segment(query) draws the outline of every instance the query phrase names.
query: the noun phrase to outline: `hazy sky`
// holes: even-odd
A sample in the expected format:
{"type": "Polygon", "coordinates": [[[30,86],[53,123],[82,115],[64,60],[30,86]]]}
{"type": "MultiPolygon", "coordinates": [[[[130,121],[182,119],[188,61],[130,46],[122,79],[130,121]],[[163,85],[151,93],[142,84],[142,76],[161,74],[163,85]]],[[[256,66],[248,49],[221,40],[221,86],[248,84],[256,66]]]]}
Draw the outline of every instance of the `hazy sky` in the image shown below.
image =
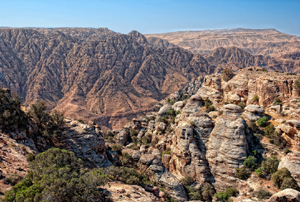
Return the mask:
{"type": "Polygon", "coordinates": [[[135,30],[145,34],[150,33],[157,33],[186,30],[220,29],[229,28],[274,28],[280,31],[300,36],[300,0],[194,0],[0,0],[0,26],[19,27],[106,27],[114,31],[125,33],[135,30]]]}

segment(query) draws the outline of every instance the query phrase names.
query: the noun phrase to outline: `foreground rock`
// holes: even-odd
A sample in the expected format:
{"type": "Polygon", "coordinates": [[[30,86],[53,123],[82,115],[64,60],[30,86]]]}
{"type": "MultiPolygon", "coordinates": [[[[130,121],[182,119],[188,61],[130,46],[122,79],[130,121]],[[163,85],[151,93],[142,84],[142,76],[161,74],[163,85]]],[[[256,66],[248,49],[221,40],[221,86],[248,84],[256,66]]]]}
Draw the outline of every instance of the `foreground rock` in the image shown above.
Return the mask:
{"type": "Polygon", "coordinates": [[[275,194],[267,201],[269,202],[300,202],[300,192],[297,191],[293,189],[287,188],[289,189],[286,189],[275,194]]]}

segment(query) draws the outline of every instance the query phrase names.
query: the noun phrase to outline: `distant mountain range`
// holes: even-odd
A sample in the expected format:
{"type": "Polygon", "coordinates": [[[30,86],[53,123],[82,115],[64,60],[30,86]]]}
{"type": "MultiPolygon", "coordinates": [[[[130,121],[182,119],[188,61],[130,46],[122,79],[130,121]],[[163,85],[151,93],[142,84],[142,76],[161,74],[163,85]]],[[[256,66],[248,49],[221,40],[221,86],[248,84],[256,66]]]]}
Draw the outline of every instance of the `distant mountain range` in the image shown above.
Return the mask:
{"type": "Polygon", "coordinates": [[[25,105],[29,105],[39,100],[46,100],[50,108],[54,108],[64,112],[65,116],[75,119],[93,120],[108,128],[120,128],[131,119],[152,109],[153,105],[171,93],[181,88],[188,82],[198,77],[220,71],[224,68],[236,69],[249,66],[262,66],[270,70],[291,71],[299,71],[299,53],[290,53],[275,59],[268,56],[254,56],[244,50],[235,47],[225,48],[218,48],[206,55],[196,54],[171,43],[166,40],[148,36],[148,38],[136,31],[133,31],[127,35],[117,33],[105,28],[96,29],[88,28],[27,29],[11,28],[0,28],[0,71],[3,76],[0,86],[6,87],[19,94],[25,105]]]}
{"type": "Polygon", "coordinates": [[[160,38],[190,51],[194,53],[203,54],[208,54],[218,47],[228,48],[234,46],[242,49],[254,55],[260,55],[276,57],[282,56],[282,55],[294,52],[300,52],[300,38],[296,36],[291,35],[280,32],[274,29],[244,29],[239,28],[239,29],[210,30],[198,31],[184,31],[167,33],[159,34],[149,34],[145,36],[151,38],[153,37],[160,38]]]}

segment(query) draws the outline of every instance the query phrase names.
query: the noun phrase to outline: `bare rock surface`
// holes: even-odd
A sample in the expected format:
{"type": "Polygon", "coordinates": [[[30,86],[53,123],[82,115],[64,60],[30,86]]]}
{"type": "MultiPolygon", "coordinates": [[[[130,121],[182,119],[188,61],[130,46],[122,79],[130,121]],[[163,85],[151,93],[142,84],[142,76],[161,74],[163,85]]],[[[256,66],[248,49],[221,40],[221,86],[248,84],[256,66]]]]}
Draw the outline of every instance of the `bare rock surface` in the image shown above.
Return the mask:
{"type": "Polygon", "coordinates": [[[299,202],[300,200],[300,192],[297,191],[293,189],[287,188],[289,189],[286,189],[275,194],[267,201],[269,202],[299,202]]]}

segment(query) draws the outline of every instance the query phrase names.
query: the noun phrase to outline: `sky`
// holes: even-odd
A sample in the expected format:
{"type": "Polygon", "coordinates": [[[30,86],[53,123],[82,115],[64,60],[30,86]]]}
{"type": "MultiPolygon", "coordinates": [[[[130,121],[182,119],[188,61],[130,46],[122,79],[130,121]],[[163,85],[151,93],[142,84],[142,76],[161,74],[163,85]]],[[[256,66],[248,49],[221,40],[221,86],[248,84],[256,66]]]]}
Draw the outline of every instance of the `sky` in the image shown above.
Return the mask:
{"type": "Polygon", "coordinates": [[[11,27],[91,27],[95,28],[106,27],[114,31],[126,34],[133,30],[136,30],[144,34],[192,30],[221,29],[244,28],[254,28],[258,29],[267,28],[274,28],[282,32],[295,35],[300,36],[300,0],[0,0],[0,26],[11,27]]]}

